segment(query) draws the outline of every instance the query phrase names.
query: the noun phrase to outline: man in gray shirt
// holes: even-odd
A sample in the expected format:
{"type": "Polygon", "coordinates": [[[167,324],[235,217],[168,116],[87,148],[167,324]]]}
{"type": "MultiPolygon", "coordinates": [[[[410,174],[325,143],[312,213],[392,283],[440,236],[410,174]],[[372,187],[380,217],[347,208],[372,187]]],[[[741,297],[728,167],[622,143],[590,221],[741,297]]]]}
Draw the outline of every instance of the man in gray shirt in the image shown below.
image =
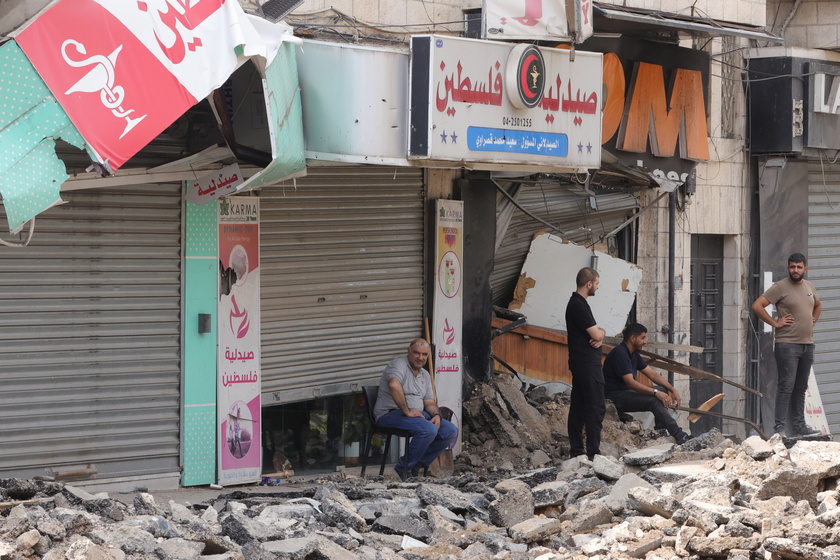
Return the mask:
{"type": "Polygon", "coordinates": [[[396,358],[389,363],[381,376],[374,413],[378,425],[410,431],[411,435],[408,449],[409,465],[403,465],[404,457],[400,457],[395,467],[397,473],[403,481],[410,476],[418,476],[420,468],[427,467],[456,439],[458,431],[454,425],[441,417],[434,395],[430,373],[423,367],[429,358],[430,346],[426,340],[417,338],[411,342],[406,356],[396,358]]]}
{"type": "Polygon", "coordinates": [[[783,435],[787,432],[791,436],[814,435],[821,433],[807,425],[804,412],[808,381],[814,358],[815,348],[813,338],[814,327],[822,311],[822,305],[814,287],[805,277],[807,270],[807,259],[802,253],[793,253],[788,260],[788,277],[777,282],[753,302],[751,308],[761,320],[775,329],[774,350],[778,377],[774,416],[774,431],[783,435]],[[774,303],[778,312],[778,318],[772,317],[765,308],[774,303]]]}

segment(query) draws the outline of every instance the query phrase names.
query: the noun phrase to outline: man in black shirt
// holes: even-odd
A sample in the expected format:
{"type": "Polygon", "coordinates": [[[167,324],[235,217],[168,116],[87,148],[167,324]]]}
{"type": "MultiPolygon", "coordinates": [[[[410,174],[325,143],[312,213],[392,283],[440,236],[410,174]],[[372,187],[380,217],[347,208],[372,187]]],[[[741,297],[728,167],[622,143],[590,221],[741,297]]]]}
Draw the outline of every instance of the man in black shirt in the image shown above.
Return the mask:
{"type": "Polygon", "coordinates": [[[568,425],[571,458],[585,453],[591,461],[600,452],[600,442],[602,423],[605,412],[604,387],[604,376],[601,368],[602,356],[601,345],[605,335],[605,330],[597,325],[586,298],[595,295],[599,284],[599,274],[594,269],[586,267],[579,271],[576,278],[576,290],[572,294],[566,309],[565,316],[568,337],[569,365],[572,375],[571,403],[569,408],[568,425]],[[586,431],[586,444],[585,449],[582,435],[584,427],[586,431]]]}
{"type": "Polygon", "coordinates": [[[632,323],[624,329],[622,342],[609,353],[603,364],[603,372],[605,380],[605,395],[621,413],[648,411],[654,414],[656,428],[664,427],[680,446],[691,438],[683,431],[668,411],[668,408],[678,408],[681,402],[681,398],[677,390],[643,360],[639,352],[647,342],[647,328],[639,323],[632,323]],[[641,383],[636,379],[639,371],[656,385],[651,387],[641,383]]]}

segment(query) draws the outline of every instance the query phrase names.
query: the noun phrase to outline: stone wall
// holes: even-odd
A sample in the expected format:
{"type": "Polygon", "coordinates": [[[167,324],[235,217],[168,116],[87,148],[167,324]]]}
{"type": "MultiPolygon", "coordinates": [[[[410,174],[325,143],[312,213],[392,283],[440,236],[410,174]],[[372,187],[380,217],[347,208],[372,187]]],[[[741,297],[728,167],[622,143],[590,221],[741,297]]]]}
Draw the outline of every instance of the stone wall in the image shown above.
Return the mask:
{"type": "Polygon", "coordinates": [[[821,49],[837,49],[840,45],[840,3],[833,0],[809,0],[798,2],[791,0],[767,1],[767,30],[782,37],[785,41],[785,46],[821,49]]]}

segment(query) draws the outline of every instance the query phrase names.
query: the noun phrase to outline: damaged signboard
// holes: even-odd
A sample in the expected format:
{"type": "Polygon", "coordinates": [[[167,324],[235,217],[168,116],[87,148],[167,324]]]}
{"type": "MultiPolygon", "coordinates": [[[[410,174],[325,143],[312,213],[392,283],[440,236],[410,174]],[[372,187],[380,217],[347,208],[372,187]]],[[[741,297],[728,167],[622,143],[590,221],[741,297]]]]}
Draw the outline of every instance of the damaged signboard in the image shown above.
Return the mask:
{"type": "Polygon", "coordinates": [[[121,0],[61,0],[20,33],[16,40],[100,161],[111,171],[116,170],[192,106],[222,84],[239,65],[242,57],[260,56],[270,62],[284,40],[293,39],[286,25],[272,24],[245,14],[239,3],[214,0],[190,3],[168,2],[125,2],[121,0]]]}
{"type": "Polygon", "coordinates": [[[575,282],[577,272],[584,267],[593,267],[600,273],[600,284],[596,295],[591,297],[588,301],[598,325],[604,328],[608,336],[616,336],[622,331],[636,296],[642,277],[642,269],[635,264],[580,246],[544,232],[535,235],[515,289],[514,299],[508,307],[525,315],[530,325],[566,331],[565,311],[569,298],[576,288],[575,282]]]}
{"type": "Polygon", "coordinates": [[[0,111],[0,165],[0,191],[10,232],[16,233],[32,217],[62,201],[59,193],[61,184],[67,177],[64,164],[56,157],[55,140],[59,138],[81,149],[86,147],[85,142],[64,111],[51,94],[17,44],[9,42],[0,47],[0,70],[5,78],[0,83],[0,97],[3,101],[0,111]]]}

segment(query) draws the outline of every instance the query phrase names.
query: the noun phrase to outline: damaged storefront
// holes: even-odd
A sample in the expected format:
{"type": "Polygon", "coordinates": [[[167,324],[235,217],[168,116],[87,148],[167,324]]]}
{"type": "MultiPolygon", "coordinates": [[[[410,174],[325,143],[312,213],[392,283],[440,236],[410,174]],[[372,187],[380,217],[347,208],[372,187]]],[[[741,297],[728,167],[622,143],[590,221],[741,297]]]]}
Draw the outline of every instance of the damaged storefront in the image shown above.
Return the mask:
{"type": "MultiPolygon", "coordinates": [[[[423,334],[425,307],[426,195],[428,177],[423,169],[409,166],[405,153],[406,136],[408,56],[399,50],[344,45],[307,39],[297,54],[308,168],[306,177],[280,183],[260,192],[262,219],[262,379],[264,472],[334,470],[337,465],[356,466],[367,417],[359,397],[362,386],[377,385],[382,368],[395,356],[404,352],[408,341],[423,334]],[[375,79],[379,85],[374,104],[369,82],[375,79]]],[[[383,442],[376,439],[374,453],[382,452],[383,442]]]]}
{"type": "MultiPolygon", "coordinates": [[[[840,203],[840,165],[836,160],[840,145],[837,86],[840,82],[840,58],[836,53],[820,50],[778,47],[752,50],[749,54],[749,71],[752,80],[750,102],[750,146],[757,163],[758,201],[756,276],[752,287],[755,298],[772,284],[787,275],[787,256],[797,252],[808,257],[807,277],[814,285],[822,302],[833,301],[840,276],[840,249],[835,242],[840,220],[837,210],[840,203]]],[[[840,322],[827,303],[814,329],[815,354],[806,405],[809,423],[828,433],[836,433],[840,428],[840,391],[836,388],[840,373],[835,347],[836,334],[840,329],[840,322]]],[[[757,325],[757,343],[754,348],[755,374],[766,391],[775,391],[776,366],[772,351],[772,332],[759,321],[757,325]]],[[[772,419],[772,410],[763,409],[764,417],[772,419]]]]}
{"type": "Polygon", "coordinates": [[[70,0],[55,4],[0,47],[4,72],[17,77],[4,82],[3,93],[8,102],[0,122],[0,138],[6,147],[0,167],[1,212],[11,232],[3,237],[0,310],[9,345],[3,347],[7,430],[3,441],[14,450],[1,467],[5,476],[51,476],[81,484],[162,487],[217,480],[216,359],[216,345],[219,269],[217,216],[220,198],[301,173],[304,161],[293,47],[289,27],[256,21],[235,3],[188,12],[190,29],[147,6],[102,6],[70,0]],[[167,21],[174,35],[143,43],[144,26],[167,21]],[[251,124],[236,116],[232,108],[250,99],[251,124]],[[220,34],[233,20],[240,35],[220,34]],[[75,39],[64,41],[72,25],[75,39]],[[190,51],[178,49],[194,39],[190,51]]]}
{"type": "MultiPolygon", "coordinates": [[[[742,374],[744,325],[737,320],[725,321],[728,312],[747,305],[746,292],[737,280],[743,273],[740,263],[750,253],[742,240],[746,233],[743,220],[749,206],[741,179],[743,165],[724,163],[722,153],[741,154],[737,137],[744,124],[737,119],[738,103],[737,80],[715,82],[714,69],[720,63],[724,76],[739,64],[737,44],[759,38],[773,43],[778,40],[759,27],[594,3],[594,37],[581,39],[579,48],[604,54],[603,86],[602,163],[591,175],[527,178],[497,178],[497,231],[492,279],[494,304],[504,307],[518,308],[524,295],[515,289],[521,279],[521,270],[534,234],[562,232],[558,236],[642,266],[644,277],[630,317],[647,325],[652,341],[667,349],[668,357],[725,378],[727,383],[699,378],[676,378],[683,399],[695,407],[722,393],[724,401],[714,409],[736,419],[733,423],[709,418],[691,428],[694,434],[716,427],[741,432],[754,413],[755,394],[739,392],[731,386],[749,384],[742,374]],[[556,190],[548,197],[547,183],[566,191],[564,208],[556,190]],[[525,196],[522,209],[512,203],[518,192],[525,196]]],[[[528,349],[515,349],[509,360],[518,364],[528,349]]],[[[566,362],[560,357],[561,367],[552,379],[562,380],[566,362]]],[[[556,329],[563,326],[533,324],[556,329]]],[[[582,261],[569,268],[589,265],[582,261]]],[[[498,363],[497,371],[508,370],[498,363]]]]}

